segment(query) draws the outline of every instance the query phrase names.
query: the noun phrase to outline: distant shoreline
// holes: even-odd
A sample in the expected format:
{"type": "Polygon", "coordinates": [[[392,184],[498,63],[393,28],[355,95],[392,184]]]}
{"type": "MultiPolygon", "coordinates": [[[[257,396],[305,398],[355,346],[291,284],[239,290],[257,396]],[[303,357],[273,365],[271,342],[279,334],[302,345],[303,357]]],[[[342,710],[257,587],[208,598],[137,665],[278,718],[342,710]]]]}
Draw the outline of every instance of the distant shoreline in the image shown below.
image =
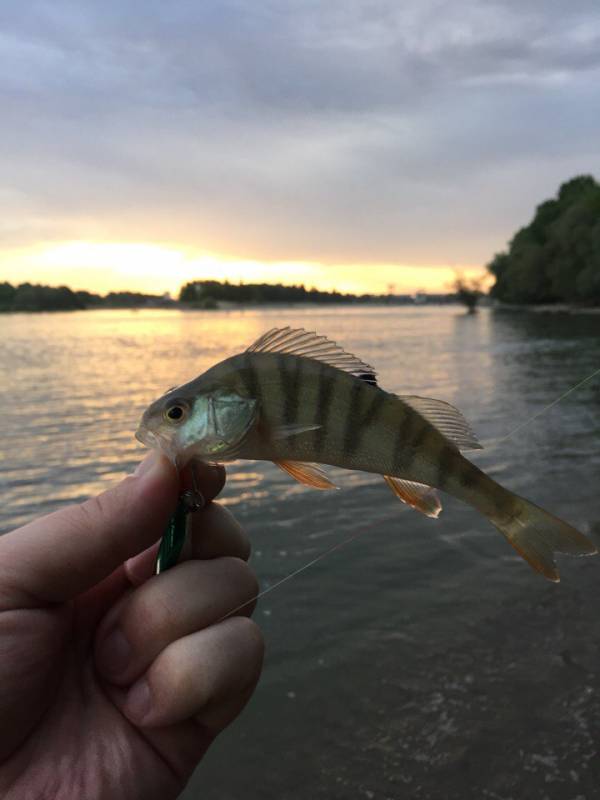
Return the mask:
{"type": "Polygon", "coordinates": [[[212,280],[195,280],[182,285],[176,300],[167,293],[161,295],[127,291],[112,291],[103,296],[86,290],[73,290],[67,286],[50,286],[39,284],[24,283],[14,286],[7,282],[0,283],[0,312],[28,312],[71,311],[101,308],[115,309],[136,308],[171,308],[209,310],[233,308],[315,305],[315,307],[383,304],[404,305],[416,305],[426,302],[453,303],[460,299],[457,292],[429,293],[418,291],[411,294],[362,294],[342,293],[336,290],[325,291],[298,285],[256,283],[236,284],[212,280]]]}
{"type": "MultiPolygon", "coordinates": [[[[361,308],[416,308],[454,306],[463,307],[459,300],[451,299],[434,299],[419,303],[409,302],[387,301],[383,299],[366,301],[330,303],[308,302],[292,302],[244,303],[221,302],[214,307],[207,308],[197,305],[175,301],[170,303],[121,306],[90,306],[86,308],[56,309],[0,309],[0,315],[33,314],[31,315],[107,311],[176,310],[187,312],[203,311],[209,314],[216,311],[253,311],[269,309],[294,309],[361,308]]],[[[560,303],[554,304],[509,304],[496,301],[489,303],[481,303],[477,308],[490,308],[496,311],[543,314],[584,314],[591,315],[600,314],[600,306],[585,306],[560,303]]]]}
{"type": "Polygon", "coordinates": [[[12,314],[73,313],[111,311],[176,310],[187,312],[195,312],[202,311],[209,314],[215,311],[234,311],[296,308],[300,309],[355,308],[381,307],[396,308],[421,308],[427,306],[461,306],[460,302],[456,300],[433,300],[422,303],[404,302],[389,302],[383,299],[358,302],[332,302],[328,303],[310,302],[288,302],[246,303],[221,302],[214,307],[206,307],[185,303],[175,302],[167,304],[150,304],[126,306],[90,306],[86,308],[56,309],[0,309],[0,314],[12,314]]]}

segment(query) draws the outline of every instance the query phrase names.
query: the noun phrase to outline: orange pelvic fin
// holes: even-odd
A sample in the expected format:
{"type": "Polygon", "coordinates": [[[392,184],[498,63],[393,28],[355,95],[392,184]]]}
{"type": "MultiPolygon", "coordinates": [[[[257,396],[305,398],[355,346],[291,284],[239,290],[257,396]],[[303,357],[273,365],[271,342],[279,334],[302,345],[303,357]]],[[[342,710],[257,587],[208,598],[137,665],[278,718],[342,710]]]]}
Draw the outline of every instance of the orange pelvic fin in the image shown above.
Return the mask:
{"type": "Polygon", "coordinates": [[[296,480],[301,483],[312,488],[324,490],[339,488],[329,480],[324,471],[317,464],[306,462],[284,461],[275,461],[274,463],[296,480]]]}
{"type": "Polygon", "coordinates": [[[442,505],[436,491],[432,487],[422,484],[405,480],[387,475],[383,475],[384,479],[393,492],[400,500],[429,517],[437,518],[442,509],[442,505]]]}

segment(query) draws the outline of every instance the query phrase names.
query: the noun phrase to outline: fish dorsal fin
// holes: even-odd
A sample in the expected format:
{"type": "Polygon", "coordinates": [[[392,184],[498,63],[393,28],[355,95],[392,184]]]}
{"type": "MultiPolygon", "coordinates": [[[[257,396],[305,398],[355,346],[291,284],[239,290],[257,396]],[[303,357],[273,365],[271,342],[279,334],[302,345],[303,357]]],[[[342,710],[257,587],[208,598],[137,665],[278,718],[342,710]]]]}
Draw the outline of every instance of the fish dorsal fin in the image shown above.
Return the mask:
{"type": "Polygon", "coordinates": [[[393,492],[400,500],[429,517],[437,518],[442,509],[442,505],[437,493],[432,487],[422,484],[386,475],[383,475],[384,479],[393,492]]]}
{"type": "Polygon", "coordinates": [[[398,396],[401,400],[409,405],[438,429],[441,433],[461,450],[482,449],[482,446],[468,424],[462,413],[453,406],[443,401],[435,399],[416,396],[398,396]]]}
{"type": "Polygon", "coordinates": [[[329,480],[324,471],[316,464],[305,462],[298,462],[282,460],[273,462],[292,477],[299,482],[312,488],[326,490],[339,488],[329,480]]]}
{"type": "Polygon", "coordinates": [[[354,355],[346,352],[335,342],[325,337],[301,328],[297,329],[287,327],[283,328],[274,328],[268,331],[247,348],[247,352],[263,352],[282,353],[309,358],[323,362],[354,375],[365,381],[376,385],[376,373],[373,368],[354,355]]]}

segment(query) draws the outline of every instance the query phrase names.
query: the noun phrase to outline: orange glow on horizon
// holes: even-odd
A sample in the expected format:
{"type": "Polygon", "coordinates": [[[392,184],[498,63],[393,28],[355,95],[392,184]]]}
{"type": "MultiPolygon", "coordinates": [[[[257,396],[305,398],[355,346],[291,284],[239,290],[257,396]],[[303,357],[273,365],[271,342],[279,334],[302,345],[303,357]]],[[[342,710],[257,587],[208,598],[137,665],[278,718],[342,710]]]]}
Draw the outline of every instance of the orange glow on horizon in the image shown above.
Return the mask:
{"type": "Polygon", "coordinates": [[[458,271],[466,277],[486,277],[485,269],[471,265],[334,264],[322,264],[313,262],[291,261],[269,263],[250,259],[242,260],[214,254],[202,253],[175,245],[150,243],[71,241],[9,251],[0,255],[0,279],[15,283],[27,281],[52,285],[67,285],[74,289],[83,289],[102,294],[112,291],[135,291],[156,294],[167,292],[176,297],[183,283],[194,280],[227,280],[233,283],[263,282],[267,283],[300,284],[326,291],[334,290],[360,294],[413,293],[419,290],[436,293],[448,291],[458,271]]]}

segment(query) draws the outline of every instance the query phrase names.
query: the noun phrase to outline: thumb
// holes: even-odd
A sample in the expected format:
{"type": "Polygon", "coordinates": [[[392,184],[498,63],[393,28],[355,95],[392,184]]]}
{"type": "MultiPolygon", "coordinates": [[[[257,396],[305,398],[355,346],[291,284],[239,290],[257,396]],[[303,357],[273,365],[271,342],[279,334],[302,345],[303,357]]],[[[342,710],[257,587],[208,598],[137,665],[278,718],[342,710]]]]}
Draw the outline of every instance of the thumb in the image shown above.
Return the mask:
{"type": "Polygon", "coordinates": [[[165,457],[153,451],[141,464],[135,474],[126,478],[117,486],[79,505],[70,506],[38,519],[22,528],[0,537],[0,608],[64,602],[87,590],[106,577],[126,560],[150,546],[160,537],[177,501],[178,479],[175,468],[165,457]]]}

